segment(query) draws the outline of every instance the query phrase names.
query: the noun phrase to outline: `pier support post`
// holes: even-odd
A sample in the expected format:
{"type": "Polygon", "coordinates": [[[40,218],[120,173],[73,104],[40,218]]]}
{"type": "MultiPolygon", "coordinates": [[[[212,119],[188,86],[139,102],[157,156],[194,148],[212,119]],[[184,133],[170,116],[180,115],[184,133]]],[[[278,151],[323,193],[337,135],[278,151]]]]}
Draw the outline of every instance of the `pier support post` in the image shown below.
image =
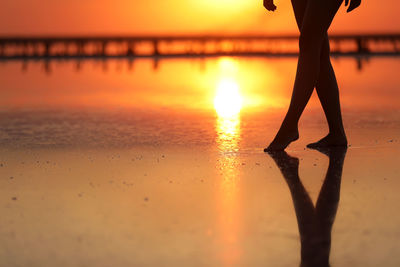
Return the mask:
{"type": "Polygon", "coordinates": [[[78,56],[84,56],[84,43],[80,41],[78,41],[77,44],[77,50],[78,56]]]}
{"type": "Polygon", "coordinates": [[[201,55],[205,55],[206,53],[206,41],[200,41],[200,53],[201,55]]]}
{"type": "Polygon", "coordinates": [[[188,43],[186,48],[185,55],[190,55],[188,56],[195,55],[195,51],[193,41],[192,41],[188,43]]]}
{"type": "Polygon", "coordinates": [[[22,50],[23,48],[22,55],[23,57],[27,57],[28,56],[28,52],[29,48],[28,43],[24,42],[23,46],[22,50]]]}
{"type": "Polygon", "coordinates": [[[159,46],[159,40],[155,39],[152,43],[153,43],[153,54],[154,56],[158,56],[160,55],[159,46]]]}
{"type": "Polygon", "coordinates": [[[393,38],[392,42],[394,50],[395,53],[399,53],[400,51],[400,42],[394,39],[393,38]]]}
{"type": "Polygon", "coordinates": [[[63,45],[63,50],[64,48],[62,56],[63,54],[64,58],[65,56],[69,56],[69,43],[67,42],[66,41],[63,45]]]}
{"type": "Polygon", "coordinates": [[[33,45],[33,55],[34,57],[38,57],[40,54],[40,44],[36,42],[31,44],[33,45]]]}
{"type": "Polygon", "coordinates": [[[222,51],[222,46],[221,41],[215,40],[215,54],[221,54],[223,50],[222,51]]]}
{"type": "Polygon", "coordinates": [[[127,46],[128,44],[128,46],[126,54],[128,56],[135,56],[135,43],[133,42],[128,42],[127,46]]]}
{"type": "Polygon", "coordinates": [[[360,53],[369,53],[369,51],[368,46],[366,41],[361,38],[357,38],[356,40],[357,48],[357,52],[360,53]]]}
{"type": "Polygon", "coordinates": [[[47,41],[44,43],[45,50],[44,52],[44,56],[48,57],[49,55],[50,57],[51,49],[51,43],[47,41]]]}
{"type": "Polygon", "coordinates": [[[107,49],[108,43],[104,41],[101,43],[101,56],[104,57],[105,57],[107,53],[107,49]]]}

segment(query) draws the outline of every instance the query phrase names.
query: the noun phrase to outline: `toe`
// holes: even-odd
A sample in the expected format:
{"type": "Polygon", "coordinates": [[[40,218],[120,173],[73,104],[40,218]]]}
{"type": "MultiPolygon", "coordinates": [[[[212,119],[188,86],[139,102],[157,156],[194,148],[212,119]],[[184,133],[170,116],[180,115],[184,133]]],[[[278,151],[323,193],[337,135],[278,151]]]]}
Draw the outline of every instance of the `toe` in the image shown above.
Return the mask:
{"type": "Polygon", "coordinates": [[[281,151],[284,149],[277,147],[275,147],[270,145],[269,147],[268,145],[268,147],[264,149],[264,152],[270,153],[271,152],[281,151]]]}
{"type": "Polygon", "coordinates": [[[285,148],[286,147],[278,144],[271,144],[266,148],[265,147],[264,152],[272,152],[283,151],[285,148]]]}
{"type": "Polygon", "coordinates": [[[319,146],[317,144],[319,143],[309,143],[311,144],[307,144],[306,147],[309,148],[315,148],[319,146]]]}
{"type": "Polygon", "coordinates": [[[323,141],[325,140],[320,140],[320,141],[308,144],[307,147],[310,148],[315,148],[322,147],[326,146],[326,142],[323,141]]]}

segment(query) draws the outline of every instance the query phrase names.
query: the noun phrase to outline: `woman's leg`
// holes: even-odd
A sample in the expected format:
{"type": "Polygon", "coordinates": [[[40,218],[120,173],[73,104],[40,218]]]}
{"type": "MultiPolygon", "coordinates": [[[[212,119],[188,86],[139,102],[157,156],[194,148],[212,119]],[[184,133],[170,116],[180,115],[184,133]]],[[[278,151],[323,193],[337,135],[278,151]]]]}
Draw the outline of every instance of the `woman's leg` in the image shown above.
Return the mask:
{"type": "Polygon", "coordinates": [[[321,54],[320,73],[316,86],[316,90],[327,120],[329,127],[329,134],[316,143],[309,144],[308,147],[317,147],[340,146],[347,146],[347,140],[343,125],[340,105],[339,92],[337,82],[330,58],[329,38],[326,34],[321,54]]]}
{"type": "MultiPolygon", "coordinates": [[[[299,44],[300,51],[296,76],[291,102],[287,114],[277,135],[266,151],[281,150],[285,149],[289,143],[298,138],[298,121],[310,97],[320,75],[320,69],[322,46],[326,37],[327,31],[336,13],[343,0],[329,0],[325,1],[315,0],[307,0],[305,5],[303,18],[301,25],[299,44]]],[[[293,1],[294,3],[298,4],[300,10],[302,2],[293,1]]],[[[297,13],[296,18],[298,21],[301,16],[297,13]]]]}
{"type": "MultiPolygon", "coordinates": [[[[316,85],[316,90],[329,125],[329,135],[315,143],[307,145],[310,147],[314,147],[342,145],[347,146],[347,141],[343,125],[340,104],[338,87],[337,82],[330,58],[330,48],[328,34],[326,34],[322,45],[320,60],[320,71],[316,85]]],[[[299,30],[301,29],[305,11],[307,4],[307,0],[292,0],[292,4],[296,20],[299,30]]]]}

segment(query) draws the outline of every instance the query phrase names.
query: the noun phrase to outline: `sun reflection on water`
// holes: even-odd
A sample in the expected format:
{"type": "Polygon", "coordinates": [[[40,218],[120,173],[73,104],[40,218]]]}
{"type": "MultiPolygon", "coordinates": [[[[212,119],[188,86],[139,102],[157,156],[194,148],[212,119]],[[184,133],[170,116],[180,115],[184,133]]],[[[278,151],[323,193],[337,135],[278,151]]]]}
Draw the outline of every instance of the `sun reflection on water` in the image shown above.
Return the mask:
{"type": "Polygon", "coordinates": [[[238,151],[240,139],[240,118],[239,113],[235,115],[230,117],[218,117],[216,122],[217,126],[216,128],[217,132],[217,141],[218,149],[225,155],[234,153],[238,151]]]}
{"type": "Polygon", "coordinates": [[[243,98],[240,92],[240,88],[239,84],[236,80],[235,77],[237,73],[237,63],[231,59],[225,58],[220,60],[220,78],[216,86],[216,91],[214,99],[214,108],[217,114],[216,126],[217,136],[217,142],[219,150],[225,154],[228,153],[237,152],[240,139],[240,114],[242,107],[243,98]]]}
{"type": "Polygon", "coordinates": [[[238,158],[237,153],[239,149],[241,135],[240,124],[240,115],[243,100],[240,91],[239,83],[235,80],[235,73],[237,70],[235,62],[224,58],[220,63],[221,74],[219,82],[216,85],[216,91],[214,99],[214,106],[217,116],[216,121],[217,143],[218,149],[221,153],[218,162],[218,169],[221,178],[217,197],[218,201],[218,212],[219,216],[218,221],[219,236],[218,243],[220,247],[218,258],[221,260],[222,266],[236,266],[240,261],[242,249],[240,245],[240,233],[239,185],[238,158]]]}
{"type": "Polygon", "coordinates": [[[219,117],[225,117],[223,118],[231,117],[237,115],[240,111],[242,107],[242,96],[240,95],[238,83],[234,79],[223,78],[219,83],[217,87],[216,95],[214,99],[214,107],[219,117]]]}
{"type": "Polygon", "coordinates": [[[218,221],[220,253],[219,257],[223,266],[234,266],[238,265],[241,256],[240,235],[240,231],[239,186],[239,177],[237,152],[239,148],[240,134],[240,120],[239,113],[231,117],[217,117],[217,141],[219,149],[221,152],[218,163],[218,168],[220,176],[220,180],[218,194],[218,211],[219,217],[218,221]]]}

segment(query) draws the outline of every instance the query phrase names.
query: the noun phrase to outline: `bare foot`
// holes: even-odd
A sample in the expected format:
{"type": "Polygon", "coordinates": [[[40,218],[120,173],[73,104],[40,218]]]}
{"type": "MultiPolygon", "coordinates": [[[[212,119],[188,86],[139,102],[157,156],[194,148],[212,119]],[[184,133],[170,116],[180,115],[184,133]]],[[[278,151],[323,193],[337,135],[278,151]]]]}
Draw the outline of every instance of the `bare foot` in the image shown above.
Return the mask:
{"type": "Polygon", "coordinates": [[[308,144],[307,147],[309,148],[313,148],[332,147],[347,147],[347,139],[345,135],[343,134],[333,134],[329,133],[328,135],[317,142],[308,144]]]}
{"type": "Polygon", "coordinates": [[[298,128],[294,130],[289,131],[279,130],[279,131],[274,139],[268,147],[264,149],[264,152],[282,151],[283,150],[292,142],[297,140],[299,137],[298,128]]]}

